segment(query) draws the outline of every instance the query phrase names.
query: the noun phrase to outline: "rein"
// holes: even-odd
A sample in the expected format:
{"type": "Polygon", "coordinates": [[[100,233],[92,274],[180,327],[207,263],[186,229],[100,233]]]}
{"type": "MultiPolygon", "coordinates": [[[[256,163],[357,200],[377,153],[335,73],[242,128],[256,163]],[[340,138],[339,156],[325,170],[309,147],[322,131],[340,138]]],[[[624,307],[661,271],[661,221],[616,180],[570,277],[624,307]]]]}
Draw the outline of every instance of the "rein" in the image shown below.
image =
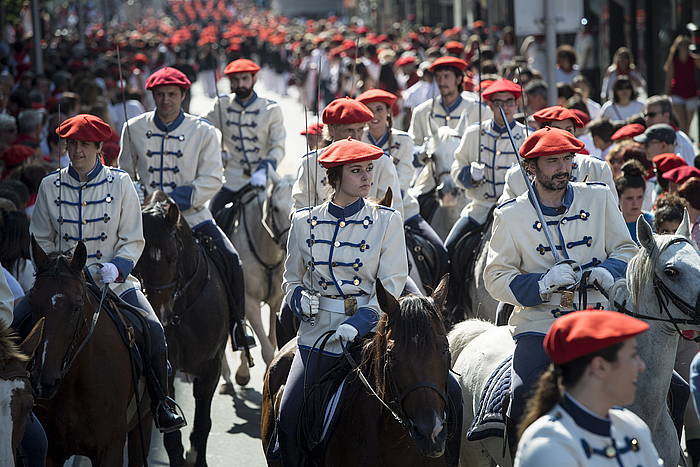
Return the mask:
{"type": "MultiPolygon", "coordinates": [[[[672,324],[677,334],[685,340],[696,342],[700,342],[700,336],[693,338],[686,337],[678,325],[700,326],[700,296],[695,306],[693,306],[681,298],[667,286],[655,272],[653,280],[653,289],[661,311],[666,317],[651,316],[642,314],[628,309],[626,300],[620,304],[614,301],[613,305],[617,311],[635,318],[653,321],[659,321],[672,324]],[[673,317],[670,312],[669,307],[671,303],[677,307],[683,314],[689,317],[689,319],[677,318],[673,317]]],[[[686,238],[674,238],[664,249],[676,243],[690,243],[686,238]]],[[[607,298],[609,296],[595,280],[593,286],[607,298]]]]}

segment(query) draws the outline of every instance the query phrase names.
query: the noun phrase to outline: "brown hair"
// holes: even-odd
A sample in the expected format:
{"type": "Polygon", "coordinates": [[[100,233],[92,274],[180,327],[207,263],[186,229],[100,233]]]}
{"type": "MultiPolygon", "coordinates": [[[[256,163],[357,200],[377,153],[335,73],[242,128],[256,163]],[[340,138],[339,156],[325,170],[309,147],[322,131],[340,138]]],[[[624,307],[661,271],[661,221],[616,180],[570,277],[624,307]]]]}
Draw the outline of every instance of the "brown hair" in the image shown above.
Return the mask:
{"type": "Polygon", "coordinates": [[[340,165],[332,167],[326,169],[328,184],[337,192],[339,188],[342,180],[343,165],[340,165]]]}
{"type": "Polygon", "coordinates": [[[609,362],[615,362],[617,358],[617,353],[623,345],[623,341],[561,365],[550,364],[549,368],[542,374],[537,383],[534,395],[527,403],[525,414],[518,428],[518,439],[520,439],[527,428],[538,419],[550,411],[557,404],[561,397],[561,388],[568,389],[577,384],[583,376],[585,370],[594,358],[599,356],[609,362]]]}
{"type": "Polygon", "coordinates": [[[626,189],[646,188],[646,184],[644,176],[646,173],[646,168],[638,161],[634,159],[625,161],[621,168],[622,174],[614,180],[617,192],[621,197],[626,189]]]}
{"type": "Polygon", "coordinates": [[[700,210],[700,178],[696,177],[692,177],[683,183],[678,190],[678,195],[682,198],[686,200],[689,205],[696,209],[700,210]]]}

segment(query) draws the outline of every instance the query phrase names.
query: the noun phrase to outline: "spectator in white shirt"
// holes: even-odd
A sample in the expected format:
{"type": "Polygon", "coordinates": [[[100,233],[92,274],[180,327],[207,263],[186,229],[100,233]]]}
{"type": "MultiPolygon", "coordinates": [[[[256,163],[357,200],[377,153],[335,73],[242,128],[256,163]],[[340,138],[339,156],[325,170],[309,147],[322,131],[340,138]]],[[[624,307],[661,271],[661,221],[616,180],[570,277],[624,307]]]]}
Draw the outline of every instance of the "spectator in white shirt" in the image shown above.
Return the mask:
{"type": "Polygon", "coordinates": [[[678,123],[676,117],[672,111],[672,102],[669,96],[665,95],[651,96],[646,102],[645,109],[645,121],[647,127],[660,123],[671,125],[676,131],[676,144],[674,152],[681,156],[690,166],[694,165],[695,151],[691,140],[688,135],[678,128],[678,123]]]}
{"type": "Polygon", "coordinates": [[[626,120],[634,115],[644,111],[644,103],[636,99],[638,95],[629,78],[625,77],[619,77],[615,82],[612,88],[612,100],[607,101],[602,107],[601,111],[603,116],[613,120],[626,120]]]}
{"type": "Polygon", "coordinates": [[[576,54],[573,47],[565,44],[558,47],[556,53],[556,62],[555,81],[558,83],[562,82],[568,84],[572,84],[575,77],[579,75],[580,73],[578,66],[576,63],[576,54]]]}

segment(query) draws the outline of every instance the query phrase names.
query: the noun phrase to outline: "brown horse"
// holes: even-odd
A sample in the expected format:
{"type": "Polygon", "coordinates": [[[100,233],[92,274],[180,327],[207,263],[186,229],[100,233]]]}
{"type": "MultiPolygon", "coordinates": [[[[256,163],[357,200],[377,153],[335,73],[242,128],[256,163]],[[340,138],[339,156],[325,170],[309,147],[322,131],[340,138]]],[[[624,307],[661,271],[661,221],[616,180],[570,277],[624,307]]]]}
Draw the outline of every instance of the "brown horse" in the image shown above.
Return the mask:
{"type": "Polygon", "coordinates": [[[7,466],[15,466],[15,454],[24,433],[27,420],[31,413],[34,399],[27,369],[27,365],[38,345],[41,339],[44,322],[42,319],[20,345],[16,345],[13,332],[0,320],[0,465],[7,466]]]}
{"type": "MultiPolygon", "coordinates": [[[[410,295],[397,300],[383,288],[379,280],[376,285],[377,297],[383,313],[374,335],[362,348],[362,364],[347,380],[339,410],[336,427],[329,437],[325,450],[316,461],[318,465],[332,465],[337,467],[366,465],[381,466],[446,466],[444,453],[447,429],[443,429],[438,437],[430,437],[437,421],[443,420],[447,409],[445,392],[450,364],[449,349],[441,312],[447,292],[447,280],[445,276],[430,298],[410,295]],[[359,371],[366,375],[375,395],[371,393],[358,376],[359,371]],[[381,403],[386,403],[403,422],[399,423],[381,403]]],[[[296,346],[290,341],[275,358],[268,369],[264,380],[261,428],[263,447],[267,451],[271,440],[282,391],[296,346]]],[[[268,459],[268,466],[281,465],[278,460],[268,459]]]]}
{"type": "Polygon", "coordinates": [[[34,365],[37,406],[36,412],[46,431],[48,442],[47,466],[62,466],[71,455],[87,456],[94,466],[122,466],[124,446],[128,435],[130,467],[142,465],[143,453],[149,450],[151,422],[148,397],[141,398],[141,427],[146,427],[143,439],[140,434],[137,417],[130,408],[135,385],[133,380],[129,352],[112,320],[102,312],[98,312],[100,299],[89,293],[83,271],[87,258],[86,246],[79,241],[72,256],[59,253],[46,254],[32,237],[32,252],[37,268],[36,281],[29,295],[34,321],[45,318],[44,333],[34,365]]]}
{"type": "MultiPolygon", "coordinates": [[[[193,429],[190,436],[191,446],[186,459],[197,466],[205,466],[207,441],[211,426],[211,403],[219,380],[221,369],[221,360],[227,340],[229,327],[229,306],[225,283],[203,246],[195,238],[175,203],[163,192],[157,191],[147,199],[142,212],[144,234],[146,246],[134,272],[142,281],[147,297],[163,324],[168,344],[169,359],[174,369],[183,371],[194,376],[193,392],[195,400],[195,412],[193,429]]],[[[171,465],[178,466],[185,463],[181,431],[164,434],[164,443],[171,465]]],[[[170,393],[174,395],[173,374],[170,378],[170,393]]]]}

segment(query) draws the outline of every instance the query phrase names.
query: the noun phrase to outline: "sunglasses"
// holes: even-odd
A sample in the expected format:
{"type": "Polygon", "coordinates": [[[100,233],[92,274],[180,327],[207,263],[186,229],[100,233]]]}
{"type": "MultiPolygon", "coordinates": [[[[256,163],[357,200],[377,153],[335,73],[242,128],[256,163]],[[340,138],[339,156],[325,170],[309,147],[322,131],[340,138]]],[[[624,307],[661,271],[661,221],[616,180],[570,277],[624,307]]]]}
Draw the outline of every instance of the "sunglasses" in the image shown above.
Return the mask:
{"type": "Polygon", "coordinates": [[[645,117],[654,118],[656,116],[660,114],[660,112],[648,112],[644,114],[645,117]]]}

